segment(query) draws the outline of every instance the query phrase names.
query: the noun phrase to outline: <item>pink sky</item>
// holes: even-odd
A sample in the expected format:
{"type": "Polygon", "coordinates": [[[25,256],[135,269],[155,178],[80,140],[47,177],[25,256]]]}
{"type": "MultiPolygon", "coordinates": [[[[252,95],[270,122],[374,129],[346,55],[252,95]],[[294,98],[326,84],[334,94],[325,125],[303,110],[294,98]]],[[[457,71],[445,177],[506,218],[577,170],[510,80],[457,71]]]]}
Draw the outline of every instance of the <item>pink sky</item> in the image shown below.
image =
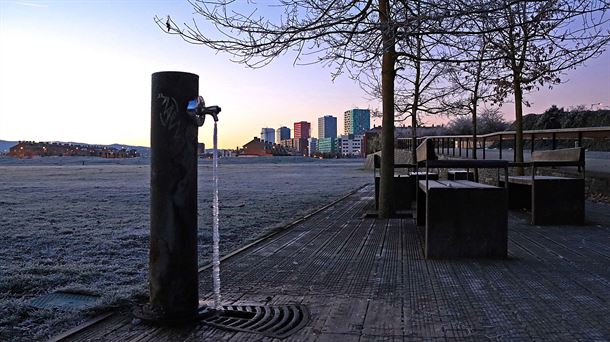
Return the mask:
{"type": "MultiPolygon", "coordinates": [[[[187,3],[156,1],[0,1],[0,140],[57,140],[104,144],[113,143],[149,145],[150,116],[150,76],[153,72],[168,70],[187,71],[200,75],[200,93],[209,105],[216,104],[223,108],[220,121],[219,143],[222,148],[234,148],[259,135],[262,127],[292,127],[294,122],[303,120],[311,122],[314,136],[317,132],[317,117],[330,114],[338,117],[338,131],[342,132],[343,112],[351,108],[379,108],[379,102],[368,100],[357,85],[346,77],[340,77],[333,82],[329,70],[317,65],[293,66],[291,55],[282,57],[264,69],[252,70],[230,62],[227,55],[214,53],[206,48],[188,44],[174,36],[165,35],[154,23],[153,16],[170,14],[182,20],[190,19],[192,10],[187,3]]],[[[564,107],[602,103],[602,107],[610,105],[610,54],[605,55],[566,75],[569,82],[531,95],[529,99],[534,105],[525,112],[542,112],[552,104],[564,107]]],[[[200,131],[200,140],[211,146],[211,125],[206,125],[200,131]]],[[[511,103],[501,107],[509,121],[514,118],[511,103]]],[[[439,123],[447,119],[423,118],[426,123],[439,123]]]]}

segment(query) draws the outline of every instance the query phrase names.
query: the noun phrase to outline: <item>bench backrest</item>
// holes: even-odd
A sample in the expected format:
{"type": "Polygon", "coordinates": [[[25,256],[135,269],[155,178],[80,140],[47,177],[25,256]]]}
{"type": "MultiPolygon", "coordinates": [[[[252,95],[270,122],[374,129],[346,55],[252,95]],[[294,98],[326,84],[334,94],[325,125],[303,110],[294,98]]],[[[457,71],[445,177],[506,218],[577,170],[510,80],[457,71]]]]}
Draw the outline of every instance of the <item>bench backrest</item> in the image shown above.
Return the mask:
{"type": "Polygon", "coordinates": [[[580,147],[576,148],[571,148],[552,150],[536,151],[532,152],[531,157],[531,161],[535,163],[543,162],[544,163],[572,163],[575,165],[584,165],[585,161],[585,155],[584,148],[580,147]]]}
{"type": "Polygon", "coordinates": [[[433,140],[429,139],[426,139],[417,147],[416,152],[416,160],[418,163],[433,160],[437,160],[438,158],[434,150],[434,144],[433,140]]]}

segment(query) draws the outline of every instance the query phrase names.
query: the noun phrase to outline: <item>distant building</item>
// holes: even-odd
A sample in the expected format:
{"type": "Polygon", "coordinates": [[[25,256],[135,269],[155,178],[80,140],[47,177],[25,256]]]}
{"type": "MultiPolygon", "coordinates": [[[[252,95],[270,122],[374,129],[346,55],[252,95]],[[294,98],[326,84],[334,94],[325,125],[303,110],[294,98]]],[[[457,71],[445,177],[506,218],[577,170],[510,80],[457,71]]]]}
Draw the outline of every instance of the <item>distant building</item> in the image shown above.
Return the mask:
{"type": "Polygon", "coordinates": [[[240,155],[245,156],[286,156],[291,155],[291,152],[283,146],[275,144],[274,143],[262,140],[260,138],[254,137],[251,141],[244,145],[240,151],[240,155]]]}
{"type": "MultiPolygon", "coordinates": [[[[236,150],[228,149],[217,149],[218,157],[222,158],[233,157],[237,156],[236,155],[236,150]]],[[[214,150],[212,149],[206,149],[205,152],[205,157],[210,158],[214,157],[213,156],[214,150]]]]}
{"type": "Polygon", "coordinates": [[[291,137],[291,132],[290,128],[283,126],[276,130],[276,137],[275,142],[279,144],[284,140],[290,139],[291,137]]]}
{"type": "Polygon", "coordinates": [[[344,112],[344,129],[346,135],[352,134],[359,135],[370,129],[370,109],[352,109],[344,112]]]}
{"type": "Polygon", "coordinates": [[[337,138],[337,118],[331,115],[327,115],[322,117],[318,118],[318,139],[325,138],[337,138]]]}
{"type": "Polygon", "coordinates": [[[311,137],[311,125],[310,123],[305,121],[300,121],[302,122],[295,122],[294,125],[294,139],[307,139],[311,137]]]}
{"type": "Polygon", "coordinates": [[[340,152],[342,156],[351,157],[364,157],[364,151],[362,148],[363,135],[358,135],[350,134],[348,135],[341,135],[341,150],[340,152]]]}
{"type": "Polygon", "coordinates": [[[203,143],[198,143],[197,146],[197,153],[200,157],[204,156],[206,152],[205,148],[205,144],[203,143]]]}
{"type": "Polygon", "coordinates": [[[318,139],[313,137],[308,139],[309,155],[309,156],[313,156],[314,154],[318,152],[318,139]]]}
{"type": "Polygon", "coordinates": [[[295,138],[291,139],[292,143],[292,147],[298,154],[299,155],[305,156],[309,155],[309,151],[308,140],[307,138],[303,138],[297,139],[299,138],[295,138]]]}
{"type": "Polygon", "coordinates": [[[260,139],[268,142],[275,143],[275,129],[271,128],[262,128],[261,130],[261,134],[260,139]]]}
{"type": "Polygon", "coordinates": [[[337,139],[333,137],[328,137],[330,138],[322,138],[318,139],[318,151],[321,153],[329,154],[333,154],[337,153],[337,139]]]}

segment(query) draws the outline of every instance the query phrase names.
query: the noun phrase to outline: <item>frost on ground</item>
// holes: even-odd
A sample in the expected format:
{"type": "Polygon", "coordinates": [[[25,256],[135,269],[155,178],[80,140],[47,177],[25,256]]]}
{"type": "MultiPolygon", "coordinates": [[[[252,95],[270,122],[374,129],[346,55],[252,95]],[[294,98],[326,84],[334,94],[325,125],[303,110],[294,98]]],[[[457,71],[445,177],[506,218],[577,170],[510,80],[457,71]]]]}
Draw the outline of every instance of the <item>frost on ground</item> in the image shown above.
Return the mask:
{"type": "MultiPolygon", "coordinates": [[[[0,340],[23,341],[42,340],[74,326],[94,314],[112,307],[127,307],[147,299],[150,170],[147,159],[112,161],[90,158],[42,158],[21,161],[5,158],[0,158],[0,340]],[[59,290],[68,290],[102,296],[94,308],[78,313],[31,308],[28,303],[32,298],[59,290]]],[[[244,159],[224,159],[220,166],[220,210],[221,254],[226,254],[269,230],[287,223],[372,180],[372,174],[362,170],[363,160],[316,161],[298,158],[266,158],[244,159]]],[[[201,265],[209,263],[211,254],[212,174],[211,161],[201,161],[199,165],[199,261],[201,265]]]]}

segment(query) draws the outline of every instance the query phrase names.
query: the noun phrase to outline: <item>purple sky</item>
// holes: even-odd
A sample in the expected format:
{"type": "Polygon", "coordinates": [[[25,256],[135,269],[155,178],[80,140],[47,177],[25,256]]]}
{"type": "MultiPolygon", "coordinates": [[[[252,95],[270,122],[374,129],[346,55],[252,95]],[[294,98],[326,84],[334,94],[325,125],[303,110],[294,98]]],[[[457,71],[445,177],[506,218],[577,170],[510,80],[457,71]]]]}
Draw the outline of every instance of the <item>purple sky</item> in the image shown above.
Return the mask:
{"type": "MultiPolygon", "coordinates": [[[[234,148],[259,135],[261,127],[292,126],[295,121],[305,120],[311,122],[315,137],[318,117],[330,114],[338,117],[338,131],[343,133],[342,120],[343,112],[354,107],[378,109],[378,101],[369,101],[356,84],[343,76],[332,82],[329,69],[316,65],[294,67],[290,55],[283,56],[266,68],[254,70],[230,62],[228,55],[216,54],[204,47],[187,44],[175,36],[169,36],[160,31],[152,20],[154,16],[171,14],[180,21],[190,19],[192,10],[187,2],[147,1],[16,1],[0,0],[0,140],[57,140],[93,143],[120,143],[149,145],[150,113],[150,75],[156,71],[170,70],[187,71],[200,75],[200,91],[208,105],[218,104],[223,108],[219,125],[219,145],[224,148],[234,148]]],[[[610,53],[605,55],[566,75],[567,83],[527,96],[534,105],[525,112],[541,112],[553,104],[563,107],[603,103],[595,109],[610,105],[610,53]]],[[[206,125],[200,131],[200,140],[211,146],[211,125],[206,125]]],[[[501,108],[508,120],[513,120],[512,105],[508,103],[501,108]]],[[[440,123],[439,118],[423,118],[426,123],[440,123]]]]}

